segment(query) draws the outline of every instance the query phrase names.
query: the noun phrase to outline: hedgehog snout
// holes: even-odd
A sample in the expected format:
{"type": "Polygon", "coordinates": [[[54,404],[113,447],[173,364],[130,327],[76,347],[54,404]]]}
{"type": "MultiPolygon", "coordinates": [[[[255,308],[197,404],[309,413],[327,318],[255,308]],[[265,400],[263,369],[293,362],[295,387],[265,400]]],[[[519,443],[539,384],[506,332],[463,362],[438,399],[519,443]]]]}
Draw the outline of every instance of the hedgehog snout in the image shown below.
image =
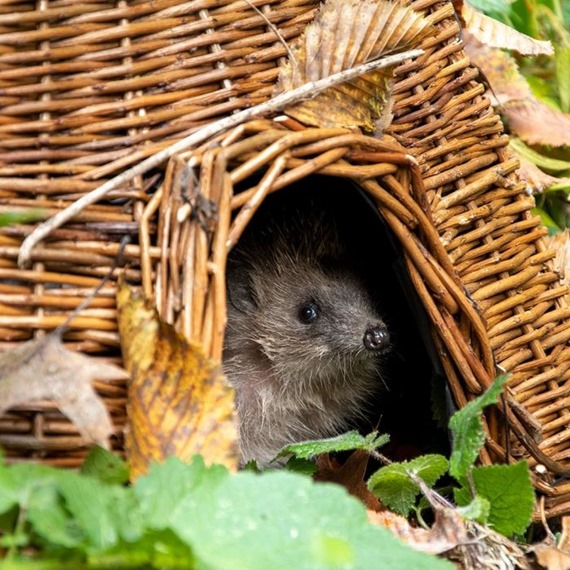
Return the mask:
{"type": "Polygon", "coordinates": [[[386,328],[383,324],[375,324],[373,325],[369,325],[365,332],[363,339],[363,342],[366,349],[371,351],[384,352],[388,349],[390,340],[389,334],[386,328]]]}

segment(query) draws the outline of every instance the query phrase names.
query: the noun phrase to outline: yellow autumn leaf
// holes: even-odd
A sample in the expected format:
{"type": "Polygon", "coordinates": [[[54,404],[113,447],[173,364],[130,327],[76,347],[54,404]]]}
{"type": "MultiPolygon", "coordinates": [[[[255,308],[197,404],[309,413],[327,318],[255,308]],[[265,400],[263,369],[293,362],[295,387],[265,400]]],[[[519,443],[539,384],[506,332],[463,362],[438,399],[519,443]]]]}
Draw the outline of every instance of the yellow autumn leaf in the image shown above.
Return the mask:
{"type": "Polygon", "coordinates": [[[131,376],[128,391],[128,427],[126,435],[126,451],[133,479],[146,472],[149,463],[162,461],[173,454],[186,461],[195,454],[202,454],[207,464],[219,463],[234,471],[238,465],[237,432],[234,414],[233,391],[226,382],[218,363],[211,361],[197,344],[189,342],[169,324],[159,318],[157,312],[127,285],[121,283],[117,296],[119,330],[124,362],[131,376]]]}

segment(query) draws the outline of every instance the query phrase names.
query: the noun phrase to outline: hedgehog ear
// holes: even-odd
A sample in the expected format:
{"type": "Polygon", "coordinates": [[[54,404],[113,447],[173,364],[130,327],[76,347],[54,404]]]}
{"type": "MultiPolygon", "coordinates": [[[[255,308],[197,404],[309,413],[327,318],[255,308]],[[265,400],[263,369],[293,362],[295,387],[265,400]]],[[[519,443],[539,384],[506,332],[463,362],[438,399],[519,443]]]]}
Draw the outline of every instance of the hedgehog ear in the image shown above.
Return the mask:
{"type": "Polygon", "coordinates": [[[257,309],[257,303],[254,294],[250,276],[247,268],[240,264],[235,264],[228,263],[226,274],[227,291],[229,301],[235,309],[243,313],[251,313],[257,309]]]}

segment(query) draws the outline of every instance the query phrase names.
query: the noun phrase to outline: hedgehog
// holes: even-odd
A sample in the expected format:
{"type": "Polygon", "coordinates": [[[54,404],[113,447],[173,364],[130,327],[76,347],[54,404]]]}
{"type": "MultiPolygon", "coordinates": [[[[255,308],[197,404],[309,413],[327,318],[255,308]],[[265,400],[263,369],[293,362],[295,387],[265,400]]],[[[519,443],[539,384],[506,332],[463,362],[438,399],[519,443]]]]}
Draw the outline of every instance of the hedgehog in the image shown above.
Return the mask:
{"type": "Polygon", "coordinates": [[[228,316],[223,353],[224,372],[235,391],[242,465],[254,459],[261,468],[269,466],[284,446],[304,440],[331,437],[349,429],[367,411],[367,404],[383,383],[381,362],[390,349],[390,333],[374,302],[363,272],[346,238],[351,229],[342,223],[343,201],[332,199],[334,193],[318,192],[303,187],[302,192],[281,191],[267,197],[228,258],[226,274],[228,316]]]}

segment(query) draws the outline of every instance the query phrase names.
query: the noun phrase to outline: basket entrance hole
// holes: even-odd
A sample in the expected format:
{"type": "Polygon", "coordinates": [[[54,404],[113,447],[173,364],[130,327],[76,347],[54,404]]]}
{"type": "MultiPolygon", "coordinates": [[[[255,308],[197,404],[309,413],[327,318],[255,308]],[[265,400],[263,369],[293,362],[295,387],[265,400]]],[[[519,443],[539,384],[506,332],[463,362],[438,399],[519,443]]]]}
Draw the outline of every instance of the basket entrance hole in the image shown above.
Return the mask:
{"type": "MultiPolygon", "coordinates": [[[[391,436],[391,442],[383,451],[393,459],[408,459],[427,452],[449,453],[449,441],[446,428],[448,412],[446,383],[432,343],[428,318],[408,277],[398,241],[384,222],[372,198],[353,180],[329,176],[311,175],[302,180],[268,195],[254,215],[240,240],[249,240],[271,222],[271,213],[276,211],[283,215],[315,217],[321,216],[323,220],[339,226],[341,239],[361,271],[378,312],[386,323],[390,333],[391,349],[382,360],[378,388],[363,419],[355,421],[355,427],[366,433],[376,429],[391,436]]],[[[234,188],[235,194],[259,184],[259,177],[253,175],[234,188]]],[[[322,243],[318,243],[318,232],[308,238],[316,241],[314,248],[322,248],[322,243]]]]}

